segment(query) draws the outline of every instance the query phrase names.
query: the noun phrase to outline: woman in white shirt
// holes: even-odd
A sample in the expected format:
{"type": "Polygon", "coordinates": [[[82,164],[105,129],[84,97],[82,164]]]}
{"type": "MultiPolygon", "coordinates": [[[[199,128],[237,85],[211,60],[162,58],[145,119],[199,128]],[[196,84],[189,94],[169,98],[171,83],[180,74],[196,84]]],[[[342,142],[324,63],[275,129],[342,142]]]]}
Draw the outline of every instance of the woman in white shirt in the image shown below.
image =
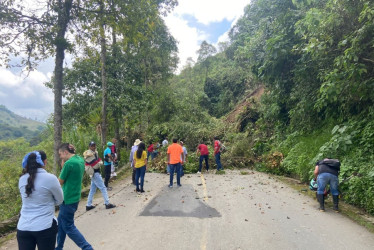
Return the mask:
{"type": "Polygon", "coordinates": [[[41,250],[51,250],[55,248],[56,236],[58,230],[57,221],[55,217],[55,206],[61,204],[63,200],[63,193],[57,177],[49,173],[45,169],[47,155],[42,151],[33,151],[25,156],[22,162],[23,174],[19,180],[19,188],[22,200],[22,205],[20,218],[17,227],[17,239],[20,250],[35,250],[36,246],[41,250]]]}

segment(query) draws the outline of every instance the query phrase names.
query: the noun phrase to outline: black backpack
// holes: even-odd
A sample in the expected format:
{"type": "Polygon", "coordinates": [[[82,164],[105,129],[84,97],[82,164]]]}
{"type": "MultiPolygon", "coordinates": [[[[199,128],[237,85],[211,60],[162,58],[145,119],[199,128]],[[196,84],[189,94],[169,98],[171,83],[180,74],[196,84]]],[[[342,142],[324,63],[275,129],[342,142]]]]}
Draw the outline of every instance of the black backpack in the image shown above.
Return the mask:
{"type": "Polygon", "coordinates": [[[324,164],[333,169],[340,171],[340,168],[341,164],[339,160],[337,159],[326,159],[324,160],[320,163],[324,164]]]}

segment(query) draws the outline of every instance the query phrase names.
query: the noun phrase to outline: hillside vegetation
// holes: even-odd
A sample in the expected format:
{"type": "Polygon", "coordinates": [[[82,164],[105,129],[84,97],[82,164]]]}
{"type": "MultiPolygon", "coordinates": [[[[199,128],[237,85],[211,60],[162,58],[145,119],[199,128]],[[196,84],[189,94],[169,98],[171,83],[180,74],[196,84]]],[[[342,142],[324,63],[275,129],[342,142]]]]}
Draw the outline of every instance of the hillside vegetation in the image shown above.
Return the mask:
{"type": "MultiPolygon", "coordinates": [[[[306,183],[312,178],[315,161],[325,157],[339,158],[342,164],[340,176],[342,196],[345,201],[374,215],[374,91],[374,2],[367,0],[252,0],[237,23],[229,32],[229,41],[218,45],[218,49],[205,41],[201,43],[196,63],[190,58],[178,76],[172,74],[177,62],[175,55],[177,47],[161,18],[153,16],[155,21],[144,30],[133,33],[117,43],[107,44],[107,86],[105,91],[108,95],[107,137],[119,138],[121,165],[127,163],[128,150],[137,137],[149,143],[175,137],[184,141],[190,153],[194,152],[199,142],[207,142],[211,148],[213,136],[219,136],[228,149],[222,156],[224,168],[251,167],[276,174],[294,177],[306,183]]],[[[73,143],[80,154],[86,149],[89,141],[93,140],[104,145],[106,141],[101,141],[103,121],[101,108],[103,92],[100,64],[100,53],[94,48],[85,48],[84,52],[64,74],[63,140],[73,143]]],[[[11,196],[0,196],[8,202],[3,205],[3,219],[16,214],[20,206],[10,206],[5,204],[19,204],[16,185],[22,155],[33,148],[45,149],[52,159],[53,131],[48,130],[43,136],[43,141],[36,147],[25,146],[22,139],[0,144],[0,151],[12,152],[14,160],[5,158],[0,161],[0,191],[11,196]]],[[[186,170],[191,172],[197,171],[197,159],[191,154],[186,170]]],[[[149,167],[154,170],[163,169],[155,164],[149,167]]],[[[158,165],[162,165],[165,158],[158,158],[158,165]]],[[[135,25],[139,22],[136,18],[129,16],[135,25]]]]}
{"type": "Polygon", "coordinates": [[[46,128],[46,124],[36,121],[22,117],[14,113],[7,109],[4,105],[0,105],[0,140],[6,140],[18,138],[22,137],[30,140],[35,137],[37,137],[40,133],[42,131],[46,128]]]}

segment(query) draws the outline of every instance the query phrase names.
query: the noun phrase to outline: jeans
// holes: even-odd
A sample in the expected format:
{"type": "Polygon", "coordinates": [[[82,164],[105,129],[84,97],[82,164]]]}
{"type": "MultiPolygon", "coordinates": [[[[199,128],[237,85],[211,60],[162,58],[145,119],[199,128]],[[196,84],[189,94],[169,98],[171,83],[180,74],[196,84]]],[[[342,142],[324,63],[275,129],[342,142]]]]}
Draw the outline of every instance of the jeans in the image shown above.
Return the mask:
{"type": "Polygon", "coordinates": [[[331,194],[335,196],[335,195],[339,195],[338,186],[338,177],[335,175],[328,173],[322,173],[317,175],[317,194],[324,194],[324,191],[327,184],[331,184],[330,185],[331,194]]]}
{"type": "Polygon", "coordinates": [[[210,170],[209,169],[208,159],[209,155],[200,155],[199,162],[199,172],[201,172],[202,168],[202,163],[205,158],[206,167],[206,170],[210,170]]]}
{"type": "Polygon", "coordinates": [[[38,231],[25,231],[17,230],[17,238],[19,249],[20,250],[35,250],[37,245],[38,249],[39,250],[47,250],[54,249],[56,242],[56,235],[58,231],[58,228],[57,223],[55,219],[53,219],[52,226],[49,228],[44,230],[38,231]]]}
{"type": "Polygon", "coordinates": [[[175,164],[170,164],[170,186],[173,186],[173,183],[174,171],[176,171],[177,179],[177,185],[182,185],[180,184],[181,170],[180,172],[181,164],[179,163],[175,164]]]}
{"type": "Polygon", "coordinates": [[[146,169],[146,165],[143,166],[139,168],[135,168],[135,177],[136,189],[139,190],[139,177],[140,179],[140,188],[143,189],[144,184],[144,180],[146,169]]]}
{"type": "Polygon", "coordinates": [[[102,177],[100,173],[99,172],[95,172],[91,179],[91,186],[87,202],[87,206],[92,206],[92,203],[93,197],[96,192],[97,188],[100,190],[104,199],[104,202],[106,205],[109,204],[109,199],[108,195],[107,190],[102,179],[102,177]]]}
{"type": "Polygon", "coordinates": [[[110,181],[111,171],[111,165],[104,165],[105,169],[105,187],[108,187],[109,179],[110,181]]]}
{"type": "Polygon", "coordinates": [[[217,166],[217,170],[223,170],[221,163],[220,158],[221,153],[220,152],[215,155],[215,159],[217,166]]]}
{"type": "Polygon", "coordinates": [[[82,249],[89,250],[93,249],[91,245],[88,243],[84,237],[79,231],[74,224],[74,215],[78,207],[79,202],[71,204],[65,204],[64,202],[60,205],[60,209],[58,217],[58,224],[57,245],[56,250],[64,249],[63,248],[65,240],[67,234],[72,241],[79,247],[82,249]]]}

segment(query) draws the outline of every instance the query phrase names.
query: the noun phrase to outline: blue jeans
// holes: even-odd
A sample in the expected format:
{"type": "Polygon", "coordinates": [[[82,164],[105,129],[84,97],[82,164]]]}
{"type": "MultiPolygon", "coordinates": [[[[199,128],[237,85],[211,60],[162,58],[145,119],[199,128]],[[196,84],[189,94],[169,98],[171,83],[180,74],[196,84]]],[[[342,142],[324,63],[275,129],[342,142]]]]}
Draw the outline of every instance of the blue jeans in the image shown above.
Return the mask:
{"type": "Polygon", "coordinates": [[[107,189],[104,184],[101,174],[99,172],[95,172],[91,179],[91,185],[89,195],[88,194],[87,206],[92,206],[92,203],[93,197],[96,192],[97,188],[100,190],[104,199],[104,202],[106,205],[109,204],[109,199],[107,191],[107,189]]]}
{"type": "Polygon", "coordinates": [[[58,224],[57,245],[56,250],[64,249],[63,248],[65,240],[67,234],[71,240],[75,242],[76,245],[82,249],[89,250],[93,249],[91,245],[88,243],[84,237],[79,231],[74,224],[74,215],[78,207],[79,202],[71,204],[67,204],[67,206],[64,202],[60,205],[60,209],[58,217],[58,224]]]}
{"type": "Polygon", "coordinates": [[[217,166],[217,170],[223,170],[221,163],[220,158],[221,153],[220,152],[215,155],[215,159],[217,166]]]}
{"type": "Polygon", "coordinates": [[[170,164],[170,186],[173,186],[173,183],[174,171],[176,171],[177,179],[177,185],[182,185],[180,184],[181,170],[180,172],[181,164],[179,163],[175,164],[170,164]]]}
{"type": "Polygon", "coordinates": [[[206,168],[208,171],[209,169],[208,159],[209,155],[200,155],[199,162],[199,172],[201,172],[202,168],[202,163],[205,158],[206,168]]]}
{"type": "Polygon", "coordinates": [[[135,168],[135,178],[136,188],[138,191],[139,187],[139,177],[140,179],[140,188],[143,189],[144,184],[144,180],[146,169],[146,165],[143,165],[145,166],[139,168],[135,168]]]}
{"type": "Polygon", "coordinates": [[[335,195],[339,195],[338,186],[338,177],[335,175],[328,173],[320,173],[322,174],[318,174],[317,181],[317,194],[324,194],[324,191],[327,184],[331,184],[330,185],[331,194],[335,196],[335,195]]]}

